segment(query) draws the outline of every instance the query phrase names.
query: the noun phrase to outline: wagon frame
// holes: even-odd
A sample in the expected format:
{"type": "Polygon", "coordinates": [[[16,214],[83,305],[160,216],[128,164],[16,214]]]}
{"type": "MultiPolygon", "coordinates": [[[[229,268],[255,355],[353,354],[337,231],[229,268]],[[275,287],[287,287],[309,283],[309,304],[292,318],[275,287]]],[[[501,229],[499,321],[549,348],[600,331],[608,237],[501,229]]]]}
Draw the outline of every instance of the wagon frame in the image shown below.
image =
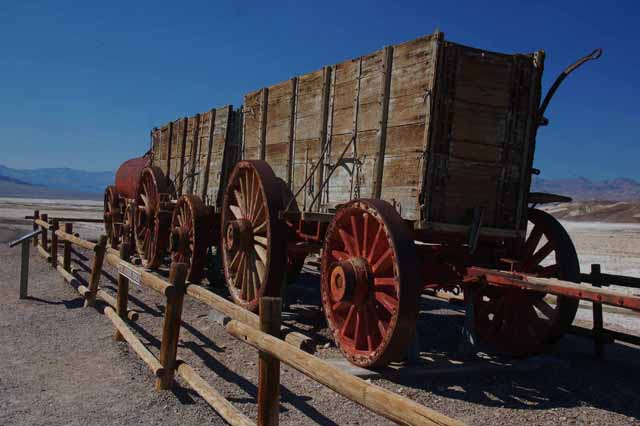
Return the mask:
{"type": "Polygon", "coordinates": [[[190,281],[200,281],[205,264],[212,262],[208,249],[214,245],[220,254],[231,298],[246,309],[256,310],[261,296],[282,296],[310,253],[322,253],[320,289],[325,316],[338,347],[353,364],[373,368],[403,357],[414,334],[421,292],[425,289],[446,290],[463,289],[474,334],[493,351],[518,356],[538,353],[560,338],[572,322],[579,303],[567,282],[580,282],[579,260],[568,234],[552,216],[528,206],[565,200],[561,195],[529,193],[537,128],[548,123],[543,113],[563,79],[582,64],[601,55],[599,48],[565,70],[541,102],[541,79],[545,53],[506,55],[475,49],[446,41],[442,32],[435,34],[394,46],[247,94],[240,110],[225,106],[226,118],[217,146],[214,139],[218,111],[176,121],[153,131],[150,164],[132,171],[138,178],[131,206],[134,232],[143,264],[157,268],[168,248],[174,261],[188,263],[190,281]],[[553,276],[556,287],[540,284],[553,276]],[[534,225],[527,235],[527,221],[534,225]]]}

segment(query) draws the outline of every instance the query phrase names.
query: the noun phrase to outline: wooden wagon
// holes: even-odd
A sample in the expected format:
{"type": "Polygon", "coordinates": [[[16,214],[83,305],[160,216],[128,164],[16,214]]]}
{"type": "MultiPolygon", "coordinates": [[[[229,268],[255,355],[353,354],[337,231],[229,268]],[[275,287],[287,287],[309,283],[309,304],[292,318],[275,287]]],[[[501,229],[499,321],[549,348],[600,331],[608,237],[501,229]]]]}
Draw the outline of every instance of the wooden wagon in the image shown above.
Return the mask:
{"type": "Polygon", "coordinates": [[[561,199],[554,195],[530,193],[535,137],[549,99],[565,76],[583,62],[600,55],[598,50],[565,71],[542,103],[541,92],[544,52],[508,55],[481,50],[446,41],[442,33],[437,33],[353,59],[247,94],[240,110],[224,109],[171,123],[152,132],[151,166],[143,170],[132,210],[137,213],[134,228],[140,254],[151,268],[161,262],[167,244],[174,259],[190,264],[190,280],[200,280],[208,246],[220,247],[227,284],[234,302],[254,311],[262,295],[280,295],[310,253],[322,253],[320,289],[325,316],[339,348],[350,361],[360,366],[379,366],[404,356],[414,332],[422,290],[463,288],[479,340],[499,352],[517,355],[536,353],[560,337],[573,320],[579,300],[556,293],[534,292],[488,279],[485,272],[494,270],[535,277],[553,277],[578,282],[580,270],[574,246],[559,222],[532,205],[561,199]]]}

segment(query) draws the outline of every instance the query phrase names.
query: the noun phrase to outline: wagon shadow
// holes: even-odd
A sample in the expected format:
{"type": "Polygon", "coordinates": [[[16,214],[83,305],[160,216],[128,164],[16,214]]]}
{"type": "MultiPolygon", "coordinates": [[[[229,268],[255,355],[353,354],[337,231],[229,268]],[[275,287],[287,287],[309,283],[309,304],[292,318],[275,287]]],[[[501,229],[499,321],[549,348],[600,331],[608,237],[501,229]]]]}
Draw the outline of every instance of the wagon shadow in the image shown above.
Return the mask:
{"type": "MultiPolygon", "coordinates": [[[[448,398],[496,408],[539,410],[580,407],[585,405],[635,418],[640,418],[637,384],[640,379],[640,360],[637,349],[621,344],[611,344],[606,347],[607,362],[600,362],[593,357],[593,344],[591,340],[569,335],[564,337],[551,354],[525,359],[514,359],[490,357],[468,361],[456,360],[464,318],[460,313],[448,315],[432,310],[422,310],[418,323],[421,355],[420,361],[395,370],[386,369],[381,372],[383,378],[404,386],[448,398]]],[[[428,302],[427,307],[438,307],[428,302]]]]}

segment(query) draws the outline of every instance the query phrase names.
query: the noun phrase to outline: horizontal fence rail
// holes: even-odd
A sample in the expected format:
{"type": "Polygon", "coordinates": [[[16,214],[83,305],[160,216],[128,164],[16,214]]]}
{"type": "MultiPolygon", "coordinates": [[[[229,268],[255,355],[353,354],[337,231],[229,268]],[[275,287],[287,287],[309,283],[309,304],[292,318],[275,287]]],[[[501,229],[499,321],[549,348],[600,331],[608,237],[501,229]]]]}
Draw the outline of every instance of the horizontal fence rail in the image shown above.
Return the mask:
{"type": "Polygon", "coordinates": [[[85,300],[85,307],[92,306],[99,300],[104,305],[103,312],[115,327],[114,340],[126,341],[156,377],[156,389],[168,389],[173,386],[176,373],[184,380],[230,425],[278,425],[280,361],[290,365],[309,377],[378,414],[402,425],[463,425],[457,421],[406,398],[355,377],[313,356],[315,344],[312,339],[281,324],[281,299],[264,298],[259,316],[240,307],[199,285],[185,282],[186,265],[172,262],[168,280],[131,263],[129,256],[130,246],[126,243],[121,244],[119,251],[107,247],[105,237],[101,236],[97,242],[86,241],[73,232],[73,223],[67,222],[61,230],[59,224],[64,218],[54,218],[50,224],[47,215],[34,211],[33,232],[24,237],[25,241],[33,240],[39,252],[51,265],[85,300]],[[202,378],[192,367],[177,357],[177,352],[184,296],[192,297],[226,316],[226,331],[259,350],[258,422],[254,423],[202,378]],[[153,354],[135,334],[127,322],[138,320],[138,313],[127,308],[128,288],[130,281],[153,290],[166,298],[161,344],[159,357],[153,354]],[[104,261],[118,270],[117,292],[115,297],[98,286],[104,261]],[[84,258],[91,261],[91,268],[70,266],[74,245],[93,252],[93,256],[84,258]],[[88,282],[76,274],[82,268],[90,273],[88,282]],[[63,249],[62,257],[57,254],[59,244],[63,249]]]}

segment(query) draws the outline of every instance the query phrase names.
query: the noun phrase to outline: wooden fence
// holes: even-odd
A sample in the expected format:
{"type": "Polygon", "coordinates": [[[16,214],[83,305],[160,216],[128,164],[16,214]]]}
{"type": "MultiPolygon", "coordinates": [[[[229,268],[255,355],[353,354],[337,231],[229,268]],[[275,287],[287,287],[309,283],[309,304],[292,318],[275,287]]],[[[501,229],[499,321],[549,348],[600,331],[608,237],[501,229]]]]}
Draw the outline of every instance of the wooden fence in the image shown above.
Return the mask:
{"type": "Polygon", "coordinates": [[[168,280],[130,263],[130,245],[122,243],[119,251],[107,247],[106,237],[102,236],[95,242],[85,240],[74,234],[72,222],[57,218],[49,219],[47,215],[34,211],[33,231],[42,231],[32,239],[38,251],[85,300],[85,307],[95,306],[97,299],[105,304],[104,313],[115,326],[114,339],[127,342],[148,366],[156,378],[156,390],[172,388],[176,374],[183,378],[212,408],[231,425],[255,425],[253,421],[244,415],[185,362],[177,357],[177,351],[184,297],[189,296],[217,310],[230,318],[225,327],[230,334],[259,350],[258,415],[257,424],[261,426],[276,426],[279,420],[280,362],[284,362],[310,378],[368,409],[400,425],[461,425],[464,424],[399,395],[351,375],[312,355],[315,347],[312,339],[281,325],[281,299],[262,297],[259,316],[245,310],[201,286],[186,282],[186,264],[172,263],[168,280]],[[166,298],[159,359],[146,347],[127,324],[137,320],[137,313],[128,309],[128,290],[131,281],[155,291],[166,298]],[[71,256],[74,245],[94,252],[88,282],[83,282],[71,265],[71,256]],[[98,287],[105,261],[118,270],[117,293],[115,297],[98,287]],[[61,242],[63,255],[57,254],[61,242]],[[64,229],[60,228],[60,222],[64,222],[64,229]]]}

